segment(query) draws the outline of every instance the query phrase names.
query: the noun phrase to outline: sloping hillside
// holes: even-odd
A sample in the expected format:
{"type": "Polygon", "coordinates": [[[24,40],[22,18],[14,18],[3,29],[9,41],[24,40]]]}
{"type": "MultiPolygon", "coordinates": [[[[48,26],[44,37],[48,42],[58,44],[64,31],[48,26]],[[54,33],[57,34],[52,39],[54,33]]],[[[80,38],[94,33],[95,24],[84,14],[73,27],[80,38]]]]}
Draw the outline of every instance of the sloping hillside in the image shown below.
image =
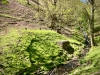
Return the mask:
{"type": "Polygon", "coordinates": [[[5,30],[9,30],[9,28],[14,27],[20,29],[18,28],[26,29],[24,28],[28,29],[26,28],[31,29],[38,29],[42,28],[45,29],[49,29],[45,26],[43,26],[39,25],[38,20],[36,19],[34,14],[38,12],[33,11],[31,8],[30,8],[25,5],[23,5],[16,0],[8,0],[9,2],[9,4],[5,5],[6,4],[1,4],[0,7],[0,31],[5,30]]]}
{"type": "MultiPolygon", "coordinates": [[[[9,4],[6,5],[0,3],[0,75],[100,75],[100,14],[99,11],[100,11],[100,0],[95,0],[96,1],[96,7],[95,7],[95,42],[97,46],[95,46],[94,47],[90,49],[90,46],[85,44],[84,42],[85,40],[84,36],[81,30],[79,29],[79,25],[76,19],[78,18],[76,16],[77,15],[77,11],[74,10],[78,9],[78,4],[77,3],[73,2],[73,0],[70,1],[72,2],[72,7],[70,3],[67,4],[67,6],[66,6],[66,4],[63,4],[64,3],[63,1],[65,1],[66,2],[66,0],[60,0],[59,1],[63,2],[61,5],[65,5],[65,7],[62,7],[63,10],[60,10],[60,12],[59,13],[57,13],[57,17],[58,17],[57,21],[60,21],[56,24],[58,28],[58,31],[60,26],[59,25],[62,25],[61,27],[62,27],[61,33],[59,34],[49,28],[48,28],[48,25],[46,25],[51,23],[51,19],[49,18],[48,21],[47,21],[48,23],[46,23],[44,22],[44,19],[40,19],[41,17],[39,15],[41,15],[44,18],[44,15],[46,17],[46,20],[48,18],[48,14],[52,14],[55,13],[55,11],[53,11],[54,10],[54,7],[50,3],[49,8],[50,8],[50,12],[45,12],[46,14],[44,14],[44,12],[41,13],[41,14],[38,13],[39,10],[43,10],[41,8],[42,7],[42,0],[39,0],[41,4],[40,9],[38,10],[37,8],[38,8],[39,3],[38,4],[36,0],[29,0],[30,1],[30,4],[29,5],[27,3],[28,0],[8,0],[9,1],[9,4]],[[66,40],[70,42],[70,47],[67,50],[75,52],[71,54],[68,54],[69,53],[57,45],[57,42],[62,40],[66,40]],[[69,10],[66,10],[66,8],[65,7],[68,7],[69,10]],[[74,9],[73,6],[76,5],[74,9]],[[69,37],[69,35],[72,35],[69,37]],[[70,10],[69,8],[71,8],[70,10]],[[71,15],[71,17],[69,15],[71,15]],[[75,17],[73,17],[75,15],[75,17]]],[[[85,23],[88,28],[88,24],[85,23]]],[[[60,9],[57,8],[57,11],[56,12],[60,9]]],[[[81,6],[81,2],[79,6],[81,6]]],[[[86,6],[83,4],[82,6],[86,6]]],[[[81,8],[79,7],[79,11],[81,8]]],[[[79,14],[78,17],[80,19],[79,14]]],[[[50,0],[49,2],[53,0],[50,0]]],[[[59,4],[59,7],[61,7],[59,4]]],[[[88,32],[88,30],[85,31],[88,32]]],[[[45,2],[45,0],[43,0],[45,2]]],[[[69,2],[70,0],[68,0],[69,2]]],[[[75,0],[77,2],[77,0],[75,0]]],[[[80,2],[79,0],[78,2],[80,2]]],[[[45,11],[47,10],[45,9],[45,11]]],[[[50,17],[50,15],[49,16],[50,17]]]]}

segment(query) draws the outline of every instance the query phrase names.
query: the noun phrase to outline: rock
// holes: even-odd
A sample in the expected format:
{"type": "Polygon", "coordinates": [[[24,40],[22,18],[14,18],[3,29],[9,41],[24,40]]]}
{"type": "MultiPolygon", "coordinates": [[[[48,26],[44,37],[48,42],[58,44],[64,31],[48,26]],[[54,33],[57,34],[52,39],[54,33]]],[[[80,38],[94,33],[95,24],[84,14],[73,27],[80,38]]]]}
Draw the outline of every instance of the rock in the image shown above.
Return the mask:
{"type": "Polygon", "coordinates": [[[73,54],[74,52],[74,48],[73,48],[70,46],[70,42],[66,40],[60,40],[62,41],[58,41],[57,43],[62,49],[66,50],[69,54],[73,54]]]}
{"type": "Polygon", "coordinates": [[[74,52],[74,47],[73,49],[70,45],[66,50],[69,54],[73,54],[74,52]]]}
{"type": "Polygon", "coordinates": [[[61,29],[57,29],[57,33],[61,34],[61,29]]]}
{"type": "Polygon", "coordinates": [[[61,48],[65,50],[70,46],[70,42],[66,40],[60,40],[62,41],[58,41],[57,43],[61,48]]]}

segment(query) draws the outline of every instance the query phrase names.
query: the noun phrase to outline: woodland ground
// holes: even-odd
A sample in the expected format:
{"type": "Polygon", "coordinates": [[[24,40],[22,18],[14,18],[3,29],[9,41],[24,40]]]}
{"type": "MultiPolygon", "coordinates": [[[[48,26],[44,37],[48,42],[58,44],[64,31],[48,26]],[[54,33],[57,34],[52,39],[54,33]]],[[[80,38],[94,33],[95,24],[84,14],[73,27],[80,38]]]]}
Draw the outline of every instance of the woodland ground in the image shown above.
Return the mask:
{"type": "MultiPolygon", "coordinates": [[[[26,29],[35,30],[41,30],[39,29],[51,30],[45,25],[40,25],[38,19],[35,18],[35,13],[37,13],[30,8],[26,6],[21,4],[18,2],[14,0],[8,0],[9,2],[9,4],[5,5],[6,4],[1,4],[0,7],[0,37],[5,36],[7,34],[11,33],[11,31],[9,30],[14,29],[18,29],[19,32],[21,32],[21,30],[28,30],[26,29]]],[[[2,50],[1,53],[2,55],[2,50]]],[[[4,48],[3,46],[2,48],[4,48]]]]}
{"type": "Polygon", "coordinates": [[[9,2],[9,4],[5,5],[6,4],[1,4],[0,7],[0,14],[1,12],[0,19],[0,32],[2,35],[5,31],[5,33],[9,32],[10,27],[11,28],[13,28],[22,29],[20,28],[25,29],[34,29],[32,30],[37,29],[41,29],[39,28],[44,29],[48,29],[45,25],[43,26],[39,25],[38,20],[37,21],[34,17],[35,12],[31,9],[26,6],[21,5],[21,4],[14,0],[8,0],[9,2]]]}
{"type": "MultiPolygon", "coordinates": [[[[32,9],[25,5],[20,4],[20,3],[15,0],[8,0],[9,2],[10,3],[6,5],[4,4],[0,4],[0,37],[5,35],[10,32],[10,29],[18,29],[20,33],[21,30],[28,30],[26,29],[34,30],[38,29],[39,31],[40,29],[51,30],[45,25],[40,25],[39,21],[37,21],[39,20],[35,18],[35,14],[36,12],[32,10],[32,9]]],[[[76,73],[78,75],[76,72],[77,70],[71,75],[74,75],[76,73]]],[[[84,67],[78,69],[78,70],[83,68],[84,67]]],[[[84,73],[83,75],[85,75],[84,73]]],[[[81,71],[80,72],[81,74],[81,71]]]]}

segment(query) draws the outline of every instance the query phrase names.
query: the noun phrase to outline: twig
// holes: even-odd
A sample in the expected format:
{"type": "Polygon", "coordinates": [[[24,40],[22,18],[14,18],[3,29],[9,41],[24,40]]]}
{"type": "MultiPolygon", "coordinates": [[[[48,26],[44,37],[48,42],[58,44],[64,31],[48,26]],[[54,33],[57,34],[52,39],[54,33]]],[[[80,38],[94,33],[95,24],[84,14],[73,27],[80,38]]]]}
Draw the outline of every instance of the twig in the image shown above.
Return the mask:
{"type": "Polygon", "coordinates": [[[50,75],[52,75],[55,70],[57,69],[55,68],[51,73],[50,75]]]}

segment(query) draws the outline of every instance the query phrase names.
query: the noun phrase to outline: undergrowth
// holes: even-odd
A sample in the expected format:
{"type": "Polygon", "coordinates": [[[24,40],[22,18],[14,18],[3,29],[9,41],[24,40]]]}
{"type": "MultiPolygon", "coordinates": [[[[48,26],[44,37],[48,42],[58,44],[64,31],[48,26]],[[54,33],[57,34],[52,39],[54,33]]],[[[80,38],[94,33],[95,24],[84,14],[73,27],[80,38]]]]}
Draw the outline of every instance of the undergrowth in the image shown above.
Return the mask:
{"type": "Polygon", "coordinates": [[[82,65],[78,68],[73,71],[72,71],[70,75],[93,75],[91,74],[95,75],[99,75],[100,73],[99,74],[100,68],[100,58],[99,60],[100,56],[100,46],[96,46],[92,48],[91,48],[89,52],[85,58],[80,60],[82,63],[82,65]]]}
{"type": "Polygon", "coordinates": [[[0,16],[8,18],[10,18],[18,20],[23,20],[21,18],[15,17],[8,14],[0,14],[0,16]]]}
{"type": "Polygon", "coordinates": [[[16,74],[25,69],[25,73],[24,71],[21,75],[23,74],[26,75],[32,75],[30,74],[40,69],[40,71],[47,71],[51,69],[60,64],[62,64],[66,62],[67,60],[71,58],[72,57],[69,57],[67,52],[59,47],[56,43],[57,41],[62,40],[69,40],[71,43],[71,47],[73,47],[75,51],[73,55],[75,56],[79,53],[79,49],[81,49],[83,47],[81,43],[75,40],[70,38],[66,38],[66,37],[55,32],[50,30],[23,30],[19,32],[19,31],[12,29],[9,34],[0,37],[0,54],[1,52],[0,61],[0,66],[2,70],[0,74],[8,75],[12,75],[16,74]]]}
{"type": "Polygon", "coordinates": [[[27,0],[17,0],[18,2],[24,5],[27,5],[27,0]]]}

